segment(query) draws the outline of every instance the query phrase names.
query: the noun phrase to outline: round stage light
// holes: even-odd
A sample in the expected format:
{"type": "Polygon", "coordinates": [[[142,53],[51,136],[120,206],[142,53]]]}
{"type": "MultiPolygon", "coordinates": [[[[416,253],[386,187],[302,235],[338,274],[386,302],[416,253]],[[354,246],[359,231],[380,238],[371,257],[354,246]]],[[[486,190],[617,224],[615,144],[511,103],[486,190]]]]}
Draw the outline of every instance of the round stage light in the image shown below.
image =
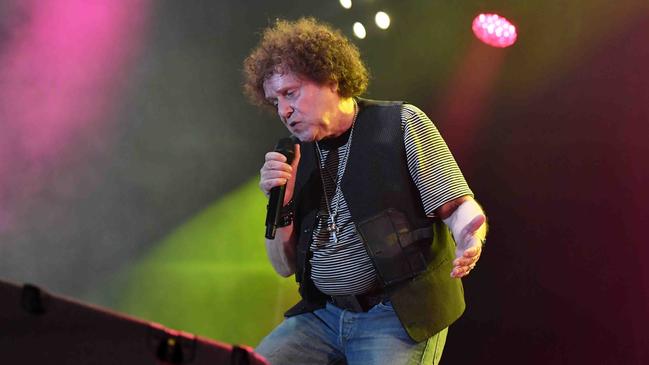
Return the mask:
{"type": "Polygon", "coordinates": [[[382,11],[380,11],[376,13],[375,18],[376,25],[381,29],[387,29],[390,25],[390,18],[388,14],[382,11]]]}
{"type": "Polygon", "coordinates": [[[364,39],[366,36],[366,30],[362,23],[358,22],[355,22],[353,26],[353,31],[356,37],[357,37],[360,39],[364,39]]]}
{"type": "Polygon", "coordinates": [[[516,27],[505,18],[496,14],[480,14],[473,20],[472,29],[477,38],[486,44],[494,47],[503,48],[513,45],[517,39],[516,27]]]}
{"type": "Polygon", "coordinates": [[[352,6],[352,0],[339,0],[340,3],[342,7],[346,9],[350,9],[352,6]]]}

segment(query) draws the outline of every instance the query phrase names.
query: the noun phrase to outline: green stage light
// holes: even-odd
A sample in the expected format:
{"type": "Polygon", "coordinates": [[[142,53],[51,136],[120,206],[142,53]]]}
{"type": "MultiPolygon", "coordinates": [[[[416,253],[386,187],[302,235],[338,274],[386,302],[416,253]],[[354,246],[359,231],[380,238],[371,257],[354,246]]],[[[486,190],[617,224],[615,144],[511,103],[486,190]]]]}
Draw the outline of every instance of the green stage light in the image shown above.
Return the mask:
{"type": "Polygon", "coordinates": [[[116,309],[138,317],[168,326],[225,342],[254,345],[282,320],[284,311],[298,300],[297,287],[293,277],[285,279],[275,273],[267,259],[264,246],[264,223],[266,199],[257,187],[256,178],[207,208],[177,228],[169,235],[148,255],[120,275],[116,309]]]}

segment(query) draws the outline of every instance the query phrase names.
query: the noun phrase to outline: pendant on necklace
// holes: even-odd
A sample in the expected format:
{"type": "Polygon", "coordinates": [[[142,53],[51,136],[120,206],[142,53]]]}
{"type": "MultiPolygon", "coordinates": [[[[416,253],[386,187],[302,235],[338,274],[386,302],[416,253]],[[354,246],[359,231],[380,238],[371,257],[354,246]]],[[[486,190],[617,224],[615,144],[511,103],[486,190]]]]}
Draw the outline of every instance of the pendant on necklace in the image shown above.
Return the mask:
{"type": "Polygon", "coordinates": [[[336,243],[337,245],[338,241],[337,234],[339,231],[339,230],[334,221],[332,221],[328,224],[327,229],[327,230],[330,234],[335,244],[336,243]]]}

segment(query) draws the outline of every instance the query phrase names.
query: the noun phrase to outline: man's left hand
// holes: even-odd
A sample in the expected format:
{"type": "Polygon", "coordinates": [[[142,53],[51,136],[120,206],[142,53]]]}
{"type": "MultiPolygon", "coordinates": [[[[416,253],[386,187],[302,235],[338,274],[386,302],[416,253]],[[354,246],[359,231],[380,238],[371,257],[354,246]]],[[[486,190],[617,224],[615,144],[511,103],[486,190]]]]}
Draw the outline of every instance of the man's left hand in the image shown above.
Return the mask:
{"type": "Polygon", "coordinates": [[[456,278],[461,278],[467,275],[475,268],[476,264],[480,257],[482,249],[483,242],[477,232],[481,231],[481,227],[485,224],[486,218],[482,213],[471,220],[461,231],[459,239],[456,239],[456,258],[453,262],[454,266],[450,276],[456,278]]]}

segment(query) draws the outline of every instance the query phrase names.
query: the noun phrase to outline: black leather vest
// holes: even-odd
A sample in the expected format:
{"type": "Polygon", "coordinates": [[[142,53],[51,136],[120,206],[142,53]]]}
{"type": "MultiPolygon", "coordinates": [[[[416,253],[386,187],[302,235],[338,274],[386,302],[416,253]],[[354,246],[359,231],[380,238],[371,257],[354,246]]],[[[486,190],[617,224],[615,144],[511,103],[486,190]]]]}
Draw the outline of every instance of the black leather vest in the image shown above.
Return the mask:
{"type": "MultiPolygon", "coordinates": [[[[426,217],[418,191],[408,171],[401,121],[401,102],[389,102],[358,99],[359,109],[346,171],[341,183],[342,192],[348,205],[353,222],[357,223],[390,208],[405,213],[413,229],[433,226],[434,238],[422,248],[430,259],[427,271],[408,281],[386,288],[396,312],[411,337],[418,342],[433,335],[457,319],[464,309],[463,291],[460,280],[449,277],[454,257],[454,245],[449,231],[440,220],[426,217]]],[[[296,217],[295,226],[298,240],[296,254],[296,279],[300,285],[300,293],[303,300],[287,312],[287,316],[314,310],[323,306],[327,297],[316,288],[310,277],[310,243],[323,190],[314,143],[302,143],[294,197],[296,204],[296,217]]]]}

